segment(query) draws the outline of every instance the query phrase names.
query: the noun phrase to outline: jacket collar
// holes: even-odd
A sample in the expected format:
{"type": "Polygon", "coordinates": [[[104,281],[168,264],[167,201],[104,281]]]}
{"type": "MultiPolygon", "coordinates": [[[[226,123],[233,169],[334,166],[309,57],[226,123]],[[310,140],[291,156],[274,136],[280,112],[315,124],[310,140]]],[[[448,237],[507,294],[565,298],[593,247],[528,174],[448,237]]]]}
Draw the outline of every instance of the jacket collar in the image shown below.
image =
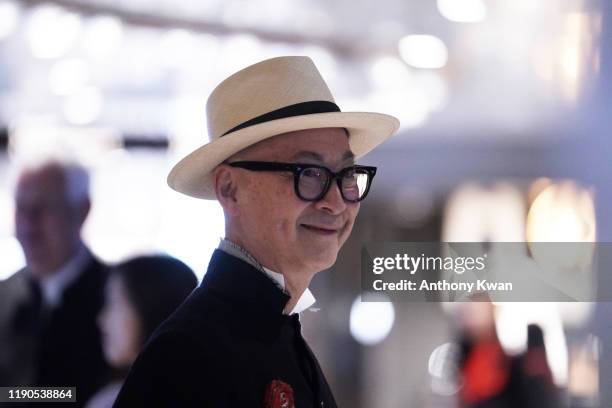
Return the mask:
{"type": "MultiPolygon", "coordinates": [[[[222,238],[218,247],[222,251],[242,260],[260,271],[275,282],[276,285],[285,293],[290,295],[285,288],[285,280],[282,274],[271,270],[265,267],[261,264],[244,248],[226,238],[222,238]]],[[[295,313],[299,313],[307,309],[314,304],[316,300],[309,288],[306,288],[297,301],[293,308],[288,314],[291,315],[295,313]]]]}
{"type": "Polygon", "coordinates": [[[205,289],[215,292],[223,297],[228,299],[234,304],[248,308],[244,310],[257,310],[274,315],[282,315],[284,308],[291,297],[279,288],[275,282],[254,266],[237,257],[230,255],[222,250],[216,249],[211,258],[207,272],[204,277],[201,286],[205,289]]]}

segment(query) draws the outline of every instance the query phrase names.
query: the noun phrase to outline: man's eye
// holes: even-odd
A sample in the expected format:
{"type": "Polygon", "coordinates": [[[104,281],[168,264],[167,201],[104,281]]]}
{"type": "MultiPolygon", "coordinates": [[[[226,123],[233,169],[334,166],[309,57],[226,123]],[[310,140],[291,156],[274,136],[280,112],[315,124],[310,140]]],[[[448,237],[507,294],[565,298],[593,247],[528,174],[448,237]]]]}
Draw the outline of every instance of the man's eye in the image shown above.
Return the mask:
{"type": "Polygon", "coordinates": [[[321,170],[317,168],[308,168],[304,170],[303,169],[302,176],[307,177],[320,178],[322,174],[321,170]]]}

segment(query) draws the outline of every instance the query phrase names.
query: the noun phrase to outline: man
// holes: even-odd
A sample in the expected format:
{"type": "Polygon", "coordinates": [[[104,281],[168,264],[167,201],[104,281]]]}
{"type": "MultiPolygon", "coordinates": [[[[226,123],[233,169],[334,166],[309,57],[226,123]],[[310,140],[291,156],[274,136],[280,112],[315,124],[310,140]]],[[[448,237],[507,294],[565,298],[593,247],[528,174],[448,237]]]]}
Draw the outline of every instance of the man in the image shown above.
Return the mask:
{"type": "Polygon", "coordinates": [[[190,407],[336,407],[335,401],[316,359],[301,335],[299,312],[309,307],[314,300],[307,287],[316,273],[333,265],[339,250],[351,232],[361,201],[366,196],[376,168],[353,165],[355,157],[363,155],[395,132],[399,124],[395,118],[379,113],[341,113],[322,78],[311,60],[305,57],[281,57],[261,62],[232,75],[214,90],[207,103],[208,126],[212,141],[196,150],[176,165],[168,179],[170,186],[180,192],[199,198],[219,200],[226,218],[226,237],[213,255],[202,283],[172,317],[159,328],[135,363],[114,407],[176,406],[190,407]]]}
{"type": "Polygon", "coordinates": [[[81,239],[81,229],[90,209],[88,173],[79,166],[50,161],[25,170],[20,176],[16,187],[15,231],[25,256],[26,267],[0,284],[0,386],[49,386],[76,387],[77,403],[69,403],[72,408],[82,406],[92,393],[106,381],[109,368],[103,358],[100,335],[96,323],[96,317],[103,303],[103,292],[107,274],[106,268],[94,258],[81,239]]]}

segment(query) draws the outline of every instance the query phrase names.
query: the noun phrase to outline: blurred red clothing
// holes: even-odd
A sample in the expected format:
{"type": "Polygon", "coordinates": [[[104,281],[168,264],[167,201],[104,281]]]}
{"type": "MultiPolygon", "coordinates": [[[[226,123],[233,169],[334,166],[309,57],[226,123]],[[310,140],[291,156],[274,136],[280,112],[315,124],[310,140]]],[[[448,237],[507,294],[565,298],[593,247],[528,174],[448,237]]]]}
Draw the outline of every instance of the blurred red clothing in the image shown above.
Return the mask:
{"type": "Polygon", "coordinates": [[[481,401],[487,400],[501,394],[506,387],[508,383],[510,375],[510,361],[505,353],[496,337],[479,341],[470,350],[462,369],[463,387],[461,388],[460,397],[462,406],[471,406],[481,401]]]}

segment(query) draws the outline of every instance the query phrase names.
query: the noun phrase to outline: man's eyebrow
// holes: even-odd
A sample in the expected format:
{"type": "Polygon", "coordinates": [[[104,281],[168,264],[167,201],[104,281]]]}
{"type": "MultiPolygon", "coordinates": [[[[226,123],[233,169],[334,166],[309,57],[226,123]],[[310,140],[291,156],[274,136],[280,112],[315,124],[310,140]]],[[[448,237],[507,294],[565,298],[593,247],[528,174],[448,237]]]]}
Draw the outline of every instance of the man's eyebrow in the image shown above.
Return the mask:
{"type": "MultiPolygon", "coordinates": [[[[300,151],[293,156],[294,161],[295,160],[304,158],[311,159],[321,162],[325,162],[323,156],[316,152],[310,151],[300,151]]],[[[349,161],[353,163],[355,158],[354,154],[349,150],[344,153],[342,157],[342,161],[349,161]]]]}
{"type": "Polygon", "coordinates": [[[344,160],[342,161],[349,161],[353,164],[355,160],[355,156],[351,150],[345,152],[342,159],[344,160]]]}
{"type": "Polygon", "coordinates": [[[312,159],[317,161],[322,162],[324,161],[323,157],[319,154],[315,152],[311,151],[300,151],[293,156],[293,159],[298,159],[303,158],[312,159]]]}

